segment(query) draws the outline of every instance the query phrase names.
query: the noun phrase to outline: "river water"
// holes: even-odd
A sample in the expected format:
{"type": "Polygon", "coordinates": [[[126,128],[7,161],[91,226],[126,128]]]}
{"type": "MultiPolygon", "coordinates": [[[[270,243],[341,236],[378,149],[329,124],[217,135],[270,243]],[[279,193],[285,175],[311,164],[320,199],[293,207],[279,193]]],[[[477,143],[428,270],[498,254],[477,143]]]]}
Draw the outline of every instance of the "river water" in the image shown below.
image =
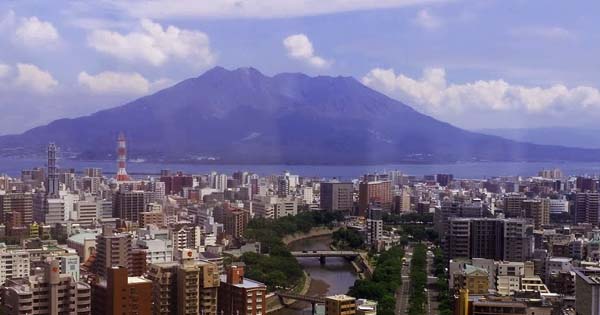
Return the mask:
{"type": "MultiPolygon", "coordinates": [[[[344,258],[327,258],[325,266],[321,265],[318,258],[298,258],[298,260],[305,270],[312,278],[311,284],[307,294],[315,296],[324,296],[336,294],[345,294],[357,278],[353,268],[344,258]]],[[[296,251],[305,250],[328,250],[331,240],[331,236],[320,236],[294,242],[289,245],[290,250],[296,251]]],[[[311,306],[309,303],[299,302],[287,308],[271,314],[280,315],[306,315],[311,314],[311,306]]]]}

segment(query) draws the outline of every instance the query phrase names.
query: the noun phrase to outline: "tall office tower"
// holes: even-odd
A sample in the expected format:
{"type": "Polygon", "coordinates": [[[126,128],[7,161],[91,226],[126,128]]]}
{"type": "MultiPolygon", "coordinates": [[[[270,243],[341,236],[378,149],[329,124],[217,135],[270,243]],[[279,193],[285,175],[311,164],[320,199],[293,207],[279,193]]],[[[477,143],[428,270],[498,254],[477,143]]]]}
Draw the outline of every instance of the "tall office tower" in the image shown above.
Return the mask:
{"type": "Polygon", "coordinates": [[[51,260],[44,262],[43,270],[27,277],[8,280],[1,289],[1,308],[4,314],[10,315],[33,314],[45,315],[64,314],[90,314],[91,309],[90,296],[90,287],[87,283],[75,281],[72,276],[60,272],[60,264],[59,260],[51,260]]]}
{"type": "Polygon", "coordinates": [[[152,281],[139,277],[129,277],[127,268],[120,266],[116,266],[106,269],[107,277],[92,285],[92,314],[97,315],[148,315],[152,314],[152,281]]]}
{"type": "Polygon", "coordinates": [[[150,264],[148,271],[147,278],[151,280],[153,284],[152,295],[153,314],[157,315],[178,314],[192,314],[217,315],[217,295],[220,285],[219,270],[217,266],[211,263],[197,260],[197,255],[194,250],[186,249],[182,251],[181,259],[179,261],[150,264]]]}
{"type": "Polygon", "coordinates": [[[353,208],[353,196],[354,188],[352,183],[334,182],[325,182],[320,184],[320,206],[323,210],[330,211],[338,211],[351,212],[353,208]]]}
{"type": "Polygon", "coordinates": [[[114,233],[110,227],[104,225],[102,233],[96,236],[96,257],[93,263],[92,270],[98,277],[106,278],[107,274],[107,268],[110,268],[114,266],[122,266],[127,268],[131,267],[132,238],[131,234],[125,233],[114,233]]]}
{"type": "Polygon", "coordinates": [[[455,217],[449,219],[449,225],[447,246],[446,250],[448,258],[452,259],[457,258],[484,258],[497,260],[520,261],[525,261],[531,258],[533,251],[533,226],[522,219],[468,218],[459,218],[455,217]]]}
{"type": "MultiPolygon", "coordinates": [[[[442,201],[441,206],[435,210],[434,217],[434,224],[439,235],[448,235],[447,233],[449,229],[449,219],[454,217],[479,218],[484,216],[484,212],[483,205],[480,200],[477,199],[470,202],[465,202],[446,200],[442,201]]],[[[446,250],[447,238],[441,237],[442,248],[446,250]]]]}
{"type": "Polygon", "coordinates": [[[225,212],[224,219],[224,229],[226,234],[236,239],[241,238],[250,219],[250,212],[240,209],[232,209],[225,212]]]}
{"type": "Polygon", "coordinates": [[[597,180],[587,177],[577,177],[576,180],[576,188],[578,192],[596,192],[597,190],[597,180]]]}
{"type": "Polygon", "coordinates": [[[366,225],[366,239],[367,243],[372,247],[377,247],[379,242],[383,235],[383,212],[381,208],[375,207],[369,207],[367,216],[366,225]]]}
{"type": "Polygon", "coordinates": [[[29,252],[25,250],[8,250],[6,245],[4,243],[0,243],[0,284],[3,284],[7,279],[18,278],[24,278],[29,276],[30,272],[30,265],[31,261],[29,252]]]}
{"type": "Polygon", "coordinates": [[[59,176],[56,164],[56,155],[57,147],[53,142],[48,145],[47,156],[47,162],[48,172],[46,190],[46,196],[49,198],[59,198],[59,188],[60,190],[59,181],[59,176]]]}
{"type": "Polygon", "coordinates": [[[503,227],[503,220],[484,220],[479,219],[470,221],[470,242],[471,246],[470,251],[470,258],[485,258],[497,260],[502,260],[504,248],[502,243],[504,230],[503,227]]]}
{"type": "Polygon", "coordinates": [[[575,195],[574,209],[575,223],[589,223],[595,225],[599,224],[600,200],[600,194],[596,192],[577,192],[575,195]]]}
{"type": "Polygon", "coordinates": [[[353,297],[345,295],[335,295],[333,296],[329,296],[325,298],[325,315],[352,315],[356,314],[356,299],[353,297]]]}
{"type": "Polygon", "coordinates": [[[7,228],[27,226],[33,222],[33,195],[30,193],[18,193],[14,193],[0,194],[0,223],[6,224],[7,228]]]}
{"type": "Polygon", "coordinates": [[[118,169],[116,177],[116,181],[128,181],[130,178],[126,170],[126,162],[127,156],[126,141],[124,133],[121,132],[118,137],[117,144],[118,144],[117,149],[117,167],[118,169]]]}
{"type": "Polygon", "coordinates": [[[518,193],[512,193],[504,196],[503,201],[503,208],[505,217],[509,218],[513,217],[517,218],[518,217],[523,217],[522,204],[526,197],[518,193]]]}
{"type": "Polygon", "coordinates": [[[522,202],[523,216],[527,218],[533,219],[535,229],[540,229],[541,227],[550,223],[550,204],[549,199],[527,199],[522,202]]]}
{"type": "Polygon", "coordinates": [[[139,218],[139,214],[145,211],[145,195],[144,191],[134,190],[136,191],[118,191],[114,194],[113,201],[113,217],[122,219],[134,222],[138,222],[139,218]]]}
{"type": "Polygon", "coordinates": [[[255,315],[266,314],[266,298],[267,288],[264,284],[244,277],[244,263],[237,263],[228,267],[225,275],[220,275],[220,284],[218,292],[218,314],[238,314],[255,315]]]}
{"type": "Polygon", "coordinates": [[[367,212],[366,212],[370,204],[376,204],[381,207],[384,212],[391,211],[392,200],[391,181],[369,181],[363,180],[359,185],[359,209],[358,216],[366,216],[367,212]]]}

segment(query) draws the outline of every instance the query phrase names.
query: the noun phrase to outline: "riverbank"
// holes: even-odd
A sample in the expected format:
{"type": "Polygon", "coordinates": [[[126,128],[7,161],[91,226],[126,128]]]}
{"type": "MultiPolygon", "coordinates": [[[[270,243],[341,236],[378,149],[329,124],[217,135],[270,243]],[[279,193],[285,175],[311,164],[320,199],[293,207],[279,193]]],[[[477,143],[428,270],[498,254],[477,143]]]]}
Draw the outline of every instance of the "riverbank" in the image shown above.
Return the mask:
{"type": "Polygon", "coordinates": [[[296,242],[305,239],[323,236],[327,236],[332,234],[336,231],[340,229],[340,227],[316,227],[311,229],[308,233],[296,233],[288,235],[282,238],[282,242],[287,246],[294,242],[296,242]]]}
{"type": "MultiPolygon", "coordinates": [[[[328,258],[325,265],[321,264],[318,258],[298,258],[298,261],[302,268],[310,277],[310,285],[307,281],[303,295],[314,296],[324,296],[347,293],[349,289],[354,283],[357,278],[357,274],[347,259],[339,257],[328,258]]],[[[300,239],[293,242],[289,243],[288,248],[293,251],[312,250],[329,250],[332,239],[329,233],[323,235],[325,230],[321,229],[319,233],[307,233],[300,239]],[[310,234],[311,238],[306,238],[310,234]]],[[[286,307],[279,308],[275,308],[273,304],[269,304],[269,314],[274,315],[304,315],[310,313],[311,308],[311,304],[303,301],[297,301],[293,304],[291,300],[285,300],[286,307]]],[[[274,300],[280,300],[277,296],[274,300]]],[[[328,231],[332,233],[333,229],[328,231]]]]}
{"type": "MultiPolygon", "coordinates": [[[[339,227],[335,227],[331,228],[327,227],[317,227],[312,229],[307,233],[296,233],[282,237],[282,242],[287,246],[295,242],[307,239],[319,237],[328,236],[339,229],[339,227]]],[[[285,298],[281,300],[274,292],[267,294],[267,313],[272,313],[280,310],[299,301],[285,298]]],[[[300,285],[293,289],[293,292],[304,295],[308,294],[312,280],[311,276],[305,271],[303,271],[304,275],[304,281],[302,281],[300,285]]]]}

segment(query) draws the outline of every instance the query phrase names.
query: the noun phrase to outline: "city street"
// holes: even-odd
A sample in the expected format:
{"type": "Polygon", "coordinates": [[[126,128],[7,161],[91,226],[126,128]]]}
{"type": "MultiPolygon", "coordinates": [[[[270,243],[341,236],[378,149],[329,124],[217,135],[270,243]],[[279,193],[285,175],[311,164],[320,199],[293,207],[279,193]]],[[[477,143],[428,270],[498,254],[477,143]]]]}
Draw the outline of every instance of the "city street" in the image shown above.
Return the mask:
{"type": "Polygon", "coordinates": [[[403,266],[402,271],[402,285],[397,289],[396,296],[396,307],[395,314],[400,315],[407,314],[409,304],[410,286],[410,265],[412,253],[412,248],[409,244],[405,249],[405,254],[404,256],[407,260],[407,264],[403,266]]]}

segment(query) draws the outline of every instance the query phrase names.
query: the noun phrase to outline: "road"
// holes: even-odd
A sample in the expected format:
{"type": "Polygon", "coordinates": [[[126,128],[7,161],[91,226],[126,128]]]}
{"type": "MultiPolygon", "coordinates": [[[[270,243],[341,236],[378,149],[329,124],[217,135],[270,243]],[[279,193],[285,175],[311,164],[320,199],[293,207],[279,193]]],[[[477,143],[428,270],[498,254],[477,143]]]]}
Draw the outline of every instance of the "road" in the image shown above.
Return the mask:
{"type": "Polygon", "coordinates": [[[438,310],[438,303],[437,298],[438,294],[437,287],[436,282],[437,284],[437,277],[433,276],[434,272],[433,267],[433,259],[434,257],[432,252],[428,251],[427,258],[427,272],[428,276],[427,283],[427,309],[428,315],[437,314],[438,310]]]}
{"type": "Polygon", "coordinates": [[[412,248],[408,244],[405,249],[405,256],[407,259],[407,265],[404,265],[402,269],[402,282],[401,287],[397,289],[396,294],[396,304],[395,315],[402,315],[407,314],[409,304],[408,300],[409,300],[410,290],[410,265],[412,253],[412,248]]]}

